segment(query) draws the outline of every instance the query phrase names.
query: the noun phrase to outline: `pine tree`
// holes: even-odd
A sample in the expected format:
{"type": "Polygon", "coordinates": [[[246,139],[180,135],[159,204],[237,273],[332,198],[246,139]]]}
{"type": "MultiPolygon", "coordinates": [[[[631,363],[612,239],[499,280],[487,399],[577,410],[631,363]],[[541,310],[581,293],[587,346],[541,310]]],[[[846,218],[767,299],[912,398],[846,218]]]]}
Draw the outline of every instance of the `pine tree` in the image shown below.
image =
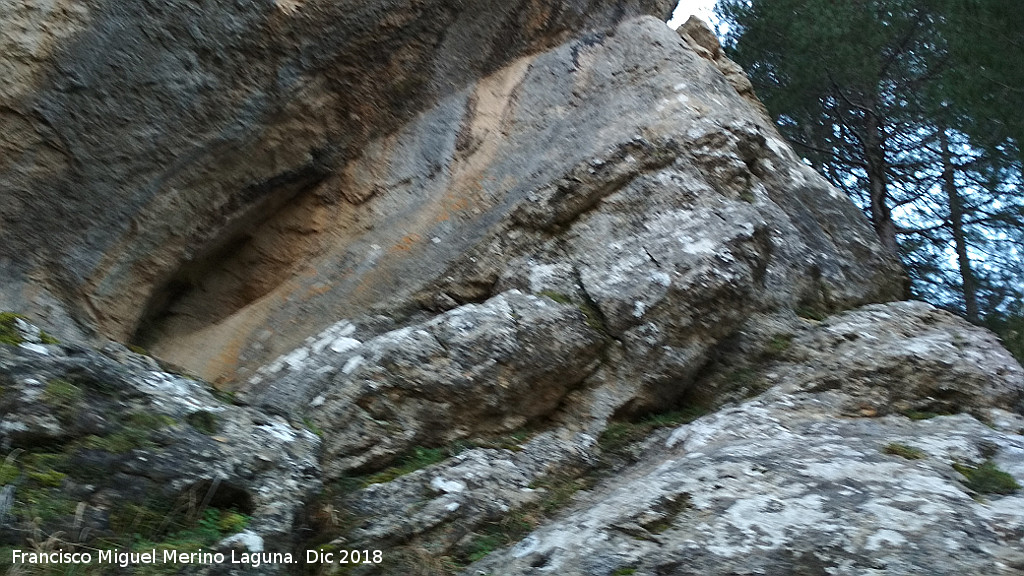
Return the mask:
{"type": "Polygon", "coordinates": [[[726,45],[731,57],[745,67],[754,85],[783,132],[811,164],[864,208],[883,244],[902,255],[920,296],[960,312],[976,323],[985,315],[1002,314],[1024,295],[1021,283],[1024,212],[1020,147],[1024,126],[1020,113],[1024,99],[1024,59],[1019,57],[1024,23],[1010,0],[889,0],[837,2],[829,0],[720,0],[715,11],[728,25],[726,45]]]}

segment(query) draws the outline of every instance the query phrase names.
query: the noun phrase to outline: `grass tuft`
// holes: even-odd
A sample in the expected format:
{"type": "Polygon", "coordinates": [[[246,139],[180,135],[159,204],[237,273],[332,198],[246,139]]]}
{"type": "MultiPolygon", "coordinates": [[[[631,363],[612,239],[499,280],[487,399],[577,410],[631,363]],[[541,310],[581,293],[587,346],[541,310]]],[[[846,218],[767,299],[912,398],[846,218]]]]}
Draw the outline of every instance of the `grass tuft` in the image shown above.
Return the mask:
{"type": "Polygon", "coordinates": [[[367,477],[366,484],[386,483],[395,479],[444,460],[448,456],[444,448],[429,448],[417,446],[401,460],[399,464],[367,477]]]}
{"type": "Polygon", "coordinates": [[[980,494],[994,494],[1005,495],[1017,492],[1021,487],[1011,475],[999,469],[993,461],[988,460],[976,467],[957,463],[953,463],[953,468],[967,478],[966,487],[980,494]]]}
{"type": "Polygon", "coordinates": [[[926,454],[922,450],[903,444],[893,442],[886,445],[883,449],[884,453],[901,457],[910,460],[916,460],[925,458],[926,454]]]}

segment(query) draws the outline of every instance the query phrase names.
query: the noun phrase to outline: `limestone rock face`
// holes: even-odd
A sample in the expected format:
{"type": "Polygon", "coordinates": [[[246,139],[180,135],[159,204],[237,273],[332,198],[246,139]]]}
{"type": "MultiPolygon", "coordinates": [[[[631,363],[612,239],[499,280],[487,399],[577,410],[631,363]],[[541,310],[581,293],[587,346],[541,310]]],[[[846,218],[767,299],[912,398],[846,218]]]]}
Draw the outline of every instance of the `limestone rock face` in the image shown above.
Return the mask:
{"type": "MultiPolygon", "coordinates": [[[[232,375],[240,351],[248,350],[255,336],[275,323],[265,317],[299,299],[290,315],[310,306],[311,296],[360,266],[335,244],[349,244],[365,227],[390,226],[397,235],[380,241],[382,251],[416,247],[389,219],[403,218],[394,198],[416,193],[417,177],[383,203],[361,207],[369,197],[391,186],[357,160],[365,154],[369,159],[407,122],[437,102],[520,57],[640,14],[666,15],[671,7],[666,0],[530,2],[364,2],[324,0],[218,0],[200,5],[185,0],[124,3],[111,0],[63,1],[13,0],[0,7],[0,67],[6,84],[0,91],[0,234],[3,307],[33,313],[54,330],[73,335],[75,326],[118,340],[134,339],[158,350],[164,339],[199,333],[190,350],[166,354],[210,377],[232,375]],[[334,255],[320,266],[313,257],[326,253],[334,255]]],[[[424,177],[441,166],[427,156],[408,168],[424,177]]],[[[342,305],[328,296],[302,324],[342,305]]],[[[298,343],[309,332],[273,335],[282,348],[298,343]]],[[[444,151],[446,136],[435,130],[429,146],[444,151]]],[[[362,259],[381,256],[363,251],[362,259]]]]}
{"type": "Polygon", "coordinates": [[[800,569],[856,574],[868,567],[883,574],[930,573],[1015,573],[1024,558],[1019,552],[1024,506],[1020,494],[986,493],[953,466],[984,467],[986,463],[1024,483],[1021,401],[1024,396],[1024,371],[987,333],[947,313],[919,302],[868,306],[819,321],[774,319],[771,355],[737,347],[694,384],[727,397],[722,381],[739,388],[754,380],[764,382],[768,390],[679,428],[662,427],[628,447],[619,439],[631,431],[650,429],[643,418],[611,425],[600,434],[575,431],[566,426],[465,450],[439,464],[335,498],[354,514],[357,524],[342,540],[352,546],[412,544],[439,556],[469,559],[484,543],[498,541],[511,547],[467,568],[463,574],[611,574],[631,568],[639,574],[717,574],[800,569]],[[735,368],[753,357],[755,369],[741,380],[735,368]]]}
{"type": "MultiPolygon", "coordinates": [[[[421,226],[414,270],[394,268],[386,255],[365,270],[375,278],[403,270],[388,286],[425,311],[455,308],[434,319],[410,318],[397,332],[368,314],[341,320],[248,379],[239,397],[266,410],[312,417],[324,432],[331,474],[347,473],[391,460],[413,445],[443,443],[485,432],[505,432],[544,418],[562,418],[568,426],[598,434],[610,416],[648,413],[681,401],[720,343],[757,313],[805,307],[826,311],[898,295],[902,285],[894,262],[879,247],[857,211],[802,163],[711,65],[694,54],[677,35],[653,18],[627,21],[602,38],[573,41],[495,73],[516,75],[516,89],[507,92],[501,128],[487,128],[469,162],[488,151],[480,182],[510,182],[509,187],[465,191],[454,168],[441,171],[420,192],[451,195],[453,186],[476,200],[478,215],[453,214],[398,227],[421,226]],[[417,269],[436,268],[428,283],[417,269]]],[[[444,124],[446,101],[411,125],[402,143],[376,164],[413,167],[444,124]]],[[[350,303],[362,293],[347,278],[331,288],[350,303]]],[[[451,98],[457,110],[474,97],[468,92],[451,98]]],[[[477,85],[477,100],[494,81],[492,77],[477,85]]],[[[461,162],[457,147],[445,162],[461,162]]],[[[446,125],[451,133],[466,120],[446,125]]]]}
{"type": "Polygon", "coordinates": [[[247,528],[252,535],[268,540],[267,549],[288,550],[297,509],[320,490],[319,439],[305,427],[295,427],[283,419],[231,404],[212,395],[209,386],[163,370],[151,359],[112,343],[100,352],[77,345],[26,343],[17,346],[0,345],[0,448],[5,457],[1,484],[12,490],[12,501],[0,511],[0,536],[6,544],[16,544],[37,529],[47,536],[63,532],[66,543],[78,544],[109,537],[114,542],[133,533],[153,542],[202,509],[221,510],[251,516],[247,528]]]}
{"type": "Polygon", "coordinates": [[[741,573],[896,574],[1019,574],[1024,565],[1020,535],[1024,529],[1024,496],[988,494],[979,496],[953,465],[978,466],[987,461],[1021,481],[1024,474],[1020,415],[992,411],[993,420],[1013,424],[1014,429],[995,430],[966,415],[942,416],[918,423],[899,415],[873,419],[848,419],[820,394],[780,394],[774,390],[766,396],[675,430],[634,468],[578,496],[572,510],[519,541],[510,549],[469,568],[464,574],[611,574],[633,568],[636,574],[720,575],[741,573]]]}
{"type": "MultiPolygon", "coordinates": [[[[306,548],[385,549],[385,564],[352,568],[356,574],[475,574],[998,573],[1020,570],[1024,507],[1013,483],[1023,480],[1024,372],[991,334],[922,303],[904,302],[905,276],[854,206],[800,160],[775,131],[739,69],[725,58],[707,27],[692,19],[678,34],[658,20],[671,6],[660,0],[338,2],[334,0],[14,2],[0,6],[0,71],[14,81],[0,88],[0,309],[24,312],[47,331],[11,314],[0,315],[0,545],[20,543],[35,529],[89,538],[164,539],[161,545],[303,552],[306,548]],[[110,342],[95,350],[104,337],[143,344],[159,361],[110,342]],[[226,394],[176,372],[190,372],[233,391],[226,394]]],[[[283,573],[293,566],[266,565],[262,573],[283,573]]]]}
{"type": "MultiPolygon", "coordinates": [[[[15,45],[22,34],[46,40],[33,55],[14,49],[5,59],[27,82],[2,107],[12,152],[0,169],[4,194],[4,304],[52,319],[46,328],[66,327],[68,314],[87,330],[138,344],[209,379],[239,380],[338,320],[378,312],[403,322],[413,312],[482,301],[520,282],[530,261],[579,276],[614,330],[629,331],[642,325],[634,311],[668,306],[686,287],[657,284],[676,274],[716,288],[705,293],[745,301],[751,286],[770,300],[816,299],[832,307],[893,296],[894,264],[874,244],[857,211],[799,163],[771,128],[749,109],[717,72],[655,19],[614,23],[641,13],[664,14],[665,2],[565,2],[552,5],[432,2],[390,6],[322,1],[185,4],[78,3],[69,14],[50,13],[22,0],[6,35],[15,45]],[[720,258],[733,259],[719,274],[706,271],[720,258]],[[691,244],[686,253],[666,250],[676,244],[691,244]],[[610,261],[623,269],[604,277],[610,261]],[[690,230],[670,239],[667,229],[690,230]]],[[[668,343],[665,372],[702,347],[668,343]]]]}

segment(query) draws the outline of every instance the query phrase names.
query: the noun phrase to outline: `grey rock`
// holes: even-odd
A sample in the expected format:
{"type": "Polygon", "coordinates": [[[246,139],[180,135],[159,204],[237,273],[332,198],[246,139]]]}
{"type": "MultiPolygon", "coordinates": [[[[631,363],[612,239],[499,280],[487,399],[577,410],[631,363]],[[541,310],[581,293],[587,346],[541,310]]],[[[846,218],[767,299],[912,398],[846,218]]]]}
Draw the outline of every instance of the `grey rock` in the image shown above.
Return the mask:
{"type": "Polygon", "coordinates": [[[566,394],[581,383],[596,367],[605,341],[601,333],[587,325],[585,315],[573,306],[512,291],[497,296],[480,305],[467,305],[444,314],[429,322],[384,334],[351,351],[356,355],[320,389],[305,391],[306,399],[315,394],[304,413],[324,432],[324,471],[330,479],[355,470],[379,467],[415,445],[437,446],[476,434],[509,432],[555,411],[566,394]]]}
{"type": "Polygon", "coordinates": [[[831,318],[794,336],[791,355],[766,375],[776,384],[762,395],[664,434],[640,461],[579,496],[572,508],[509,548],[469,567],[464,574],[609,574],[631,568],[638,574],[721,574],[807,571],[834,574],[1019,574],[1024,517],[1024,495],[979,494],[952,465],[990,462],[1020,482],[1024,481],[1022,417],[1001,407],[1017,407],[1024,385],[1021,368],[981,330],[922,303],[907,303],[868,307],[831,318]],[[992,428],[965,413],[916,421],[901,415],[869,417],[850,411],[875,393],[898,409],[902,402],[933,401],[938,390],[992,424],[992,428]],[[835,384],[823,389],[813,382],[826,377],[835,384]]]}
{"type": "MultiPolygon", "coordinates": [[[[530,179],[482,201],[480,212],[468,220],[450,218],[417,236],[440,238],[418,249],[414,268],[395,268],[374,256],[365,262],[374,279],[428,308],[444,302],[482,301],[507,289],[546,295],[580,306],[613,341],[620,359],[596,376],[608,385],[631,390],[608,410],[640,411],[681,396],[716,344],[756,312],[806,304],[832,310],[898,295],[903,287],[896,265],[878,246],[859,212],[792,155],[785,143],[751,111],[722,77],[658,21],[636,20],[621,25],[614,36],[594,41],[576,41],[505,69],[476,87],[476,99],[491,93],[493,83],[510,74],[516,79],[515,100],[506,92],[508,124],[500,136],[490,128],[484,180],[502,182],[526,173],[530,179]],[[538,156],[536,144],[556,136],[567,143],[538,156]],[[424,267],[444,270],[424,286],[424,267]],[[582,138],[591,133],[603,134],[602,141],[582,138]],[[607,126],[607,117],[627,119],[607,126]]],[[[435,133],[447,101],[408,128],[405,147],[387,149],[385,166],[408,166],[427,145],[423,135],[435,133]]],[[[303,386],[302,379],[319,380],[349,360],[342,357],[308,363],[310,368],[275,387],[281,391],[303,386]]],[[[331,333],[329,326],[319,337],[270,364],[271,372],[320,350],[331,333]]],[[[421,194],[442,194],[461,185],[449,170],[422,184],[421,194]]],[[[332,287],[339,298],[349,298],[368,277],[357,275],[332,287]]],[[[246,391],[258,403],[267,371],[251,380],[246,391]]],[[[409,175],[401,171],[393,176],[395,187],[409,175]]],[[[271,394],[265,404],[287,405],[271,394]]],[[[446,161],[477,161],[458,154],[446,161]]],[[[352,259],[361,248],[352,244],[352,259]]]]}
{"type": "MultiPolygon", "coordinates": [[[[192,507],[232,508],[252,517],[249,528],[256,536],[273,537],[275,549],[287,548],[297,510],[320,488],[319,439],[305,428],[295,428],[283,419],[216,399],[207,384],[154,368],[152,359],[113,345],[106,347],[119,361],[83,346],[51,345],[38,350],[24,346],[0,345],[0,452],[8,456],[6,465],[18,469],[24,462],[28,470],[64,478],[45,498],[56,502],[79,502],[82,507],[74,516],[91,520],[66,534],[75,543],[80,535],[112,535],[111,519],[136,505],[140,509],[155,507],[151,513],[172,516],[171,508],[192,497],[192,507]]],[[[70,530],[72,519],[58,515],[45,518],[44,534],[70,530]]],[[[5,525],[5,529],[30,535],[33,518],[23,516],[5,525]]],[[[24,475],[15,475],[13,500],[24,501],[21,488],[41,489],[24,484],[24,475]]],[[[159,534],[143,534],[147,539],[159,534]]]]}
{"type": "MultiPolygon", "coordinates": [[[[229,354],[277,322],[256,311],[263,296],[284,305],[289,291],[299,295],[333,281],[349,254],[337,253],[321,275],[298,288],[291,277],[305,274],[315,254],[336,252],[335,241],[400,216],[380,204],[369,210],[356,208],[391,183],[368,179],[357,161],[364,153],[370,161],[385,140],[437,102],[514,60],[576,37],[599,33],[623,19],[649,13],[664,18],[672,8],[668,0],[633,0],[533,2],[450,1],[337,3],[331,0],[217,0],[200,5],[184,0],[128,4],[107,0],[55,4],[44,0],[15,0],[0,6],[0,72],[7,81],[0,91],[0,265],[0,306],[47,320],[45,327],[68,337],[95,334],[121,341],[134,339],[155,350],[184,327],[204,334],[188,353],[168,354],[170,359],[208,377],[233,376],[237,353],[229,354]]],[[[320,311],[300,302],[287,314],[316,319],[334,302],[331,296],[314,300],[320,311]]],[[[301,330],[277,337],[285,342],[269,358],[299,344],[309,333],[301,330]]],[[[441,150],[456,132],[434,130],[422,135],[441,150]]],[[[441,168],[428,153],[408,169],[441,168]]],[[[243,361],[252,369],[270,358],[243,361]]],[[[404,233],[381,245],[389,249],[404,233]]]]}

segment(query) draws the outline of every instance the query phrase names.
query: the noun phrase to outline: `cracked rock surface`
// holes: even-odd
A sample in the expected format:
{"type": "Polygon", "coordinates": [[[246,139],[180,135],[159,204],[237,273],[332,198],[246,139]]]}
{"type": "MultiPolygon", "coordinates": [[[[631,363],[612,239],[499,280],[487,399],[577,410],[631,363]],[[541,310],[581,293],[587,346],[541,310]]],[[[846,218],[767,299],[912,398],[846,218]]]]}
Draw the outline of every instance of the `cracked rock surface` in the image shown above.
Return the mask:
{"type": "Polygon", "coordinates": [[[870,306],[836,316],[796,334],[789,354],[765,372],[774,385],[760,396],[649,439],[641,459],[576,497],[571,508],[510,547],[468,568],[464,574],[611,574],[631,568],[635,574],[749,574],[766,573],[865,574],[1020,574],[1024,568],[1024,495],[1018,490],[982,492],[955,466],[982,467],[987,463],[1024,483],[1024,422],[1019,403],[1024,394],[1024,370],[984,332],[920,302],[870,306]],[[866,416],[850,409],[864,406],[867,398],[889,409],[890,414],[866,416]],[[895,412],[903,407],[915,418],[927,407],[950,414],[916,420],[895,412]]]}
{"type": "MultiPolygon", "coordinates": [[[[0,319],[0,546],[20,546],[45,534],[53,542],[303,553],[311,548],[384,550],[384,563],[350,567],[358,575],[1007,574],[1024,574],[1024,457],[1024,371],[991,334],[926,304],[905,301],[906,276],[852,203],[801,161],[766,118],[741,71],[725,57],[707,28],[692,20],[677,33],[658,20],[670,6],[662,0],[337,2],[333,0],[114,2],[13,0],[0,8],[0,69],[17,81],[0,88],[0,189],[0,319]]],[[[317,567],[265,564],[260,574],[314,573],[317,567]]],[[[190,567],[188,573],[240,573],[238,568],[190,567]]]]}

